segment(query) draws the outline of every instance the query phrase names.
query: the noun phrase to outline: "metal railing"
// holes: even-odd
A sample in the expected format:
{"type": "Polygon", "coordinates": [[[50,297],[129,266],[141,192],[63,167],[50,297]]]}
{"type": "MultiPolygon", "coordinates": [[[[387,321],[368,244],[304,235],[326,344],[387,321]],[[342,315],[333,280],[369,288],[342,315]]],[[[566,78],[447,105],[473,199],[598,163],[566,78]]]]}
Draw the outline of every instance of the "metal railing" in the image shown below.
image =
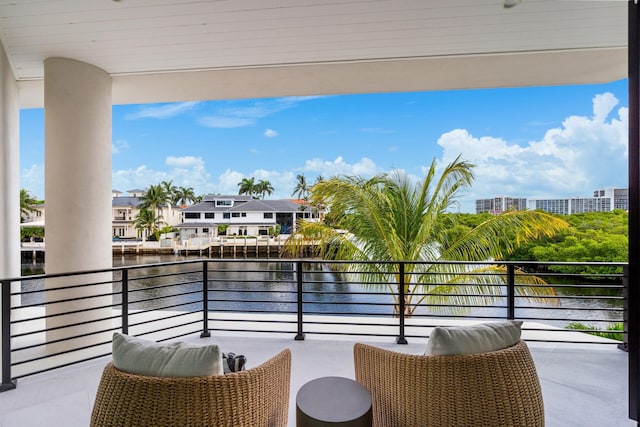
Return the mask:
{"type": "Polygon", "coordinates": [[[626,332],[625,288],[626,264],[621,263],[433,262],[359,262],[304,260],[232,260],[203,259],[60,274],[2,279],[2,391],[13,388],[19,378],[109,355],[111,351],[111,334],[116,331],[161,341],[196,334],[207,338],[212,330],[219,334],[283,334],[302,341],[306,335],[388,336],[400,343],[428,337],[432,327],[483,320],[515,319],[524,321],[523,334],[528,334],[526,340],[571,343],[618,344],[614,341],[579,332],[607,332],[611,323],[622,323],[626,332]],[[587,326],[568,331],[565,327],[573,321],[587,326]],[[588,270],[588,274],[576,273],[576,269],[588,270]]]}

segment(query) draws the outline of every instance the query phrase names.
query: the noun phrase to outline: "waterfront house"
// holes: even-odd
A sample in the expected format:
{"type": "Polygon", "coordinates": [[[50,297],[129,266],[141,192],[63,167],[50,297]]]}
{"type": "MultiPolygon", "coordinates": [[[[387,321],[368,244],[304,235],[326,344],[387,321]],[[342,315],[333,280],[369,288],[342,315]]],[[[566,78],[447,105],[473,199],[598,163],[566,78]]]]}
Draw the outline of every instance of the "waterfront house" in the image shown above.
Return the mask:
{"type": "Polygon", "coordinates": [[[31,211],[25,214],[21,214],[21,222],[22,226],[28,226],[39,227],[44,226],[45,214],[45,203],[37,204],[31,206],[31,211]]]}
{"type": "MultiPolygon", "coordinates": [[[[113,238],[123,239],[148,238],[145,230],[141,236],[141,231],[135,228],[134,222],[140,211],[139,206],[143,199],[145,192],[144,190],[133,189],[127,191],[127,195],[123,196],[121,191],[112,190],[112,234],[113,238]]],[[[162,221],[169,226],[175,226],[179,224],[181,219],[180,209],[168,203],[161,208],[162,221]]]]}
{"type": "Polygon", "coordinates": [[[320,219],[319,210],[303,202],[284,199],[276,200],[259,200],[246,195],[206,195],[200,203],[182,209],[182,223],[176,226],[180,231],[180,236],[183,241],[198,237],[215,237],[219,235],[258,236],[265,236],[276,233],[278,227],[281,234],[290,234],[295,228],[296,220],[303,219],[311,221],[320,219]]]}

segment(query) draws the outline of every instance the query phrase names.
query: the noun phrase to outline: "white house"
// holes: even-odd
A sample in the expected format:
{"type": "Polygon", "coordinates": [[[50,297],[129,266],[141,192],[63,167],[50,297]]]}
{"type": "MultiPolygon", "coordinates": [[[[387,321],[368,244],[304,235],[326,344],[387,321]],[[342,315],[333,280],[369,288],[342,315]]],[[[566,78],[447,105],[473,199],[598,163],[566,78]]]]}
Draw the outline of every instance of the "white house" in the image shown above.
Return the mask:
{"type": "MultiPolygon", "coordinates": [[[[134,238],[138,237],[138,231],[134,225],[135,220],[140,211],[138,206],[142,201],[144,194],[144,190],[135,190],[127,190],[127,196],[122,196],[123,193],[116,190],[112,190],[112,236],[119,238],[134,238]]],[[[163,222],[170,226],[175,226],[181,223],[182,216],[180,210],[168,204],[162,207],[161,213],[163,222]]]]}
{"type": "Polygon", "coordinates": [[[182,209],[182,223],[176,226],[181,230],[180,236],[184,240],[196,237],[213,237],[220,234],[256,236],[269,234],[269,230],[279,225],[281,234],[290,234],[295,228],[295,224],[298,219],[319,220],[321,216],[319,211],[315,208],[298,200],[257,200],[245,195],[209,195],[204,197],[201,203],[182,209]],[[228,227],[219,233],[220,225],[228,227]]]}

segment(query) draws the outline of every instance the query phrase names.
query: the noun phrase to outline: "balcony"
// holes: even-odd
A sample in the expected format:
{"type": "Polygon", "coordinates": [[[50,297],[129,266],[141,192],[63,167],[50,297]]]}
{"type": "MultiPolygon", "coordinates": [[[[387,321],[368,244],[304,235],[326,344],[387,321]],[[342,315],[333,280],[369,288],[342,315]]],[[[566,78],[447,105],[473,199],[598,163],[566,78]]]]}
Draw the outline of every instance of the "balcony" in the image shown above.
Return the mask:
{"type": "MultiPolygon", "coordinates": [[[[394,298],[383,285],[362,280],[360,264],[335,262],[271,260],[200,260],[56,275],[40,276],[3,280],[3,316],[11,316],[11,335],[2,335],[2,388],[11,388],[11,379],[19,379],[17,388],[0,393],[0,423],[3,427],[41,425],[87,426],[101,370],[109,359],[111,331],[119,331],[156,340],[185,340],[196,343],[216,342],[225,350],[247,355],[249,367],[261,363],[285,347],[293,351],[289,425],[295,425],[295,393],[304,383],[316,377],[335,375],[353,378],[353,342],[365,342],[402,352],[421,354],[433,326],[512,318],[524,320],[523,335],[532,352],[542,384],[547,426],[635,425],[628,418],[627,353],[619,349],[615,341],[563,328],[571,320],[601,325],[624,321],[622,264],[596,264],[608,272],[590,275],[588,279],[575,274],[551,272],[550,267],[580,267],[576,264],[535,265],[536,273],[557,290],[550,303],[530,302],[521,296],[522,271],[534,271],[534,265],[507,263],[503,277],[483,278],[498,290],[490,300],[479,300],[465,305],[425,300],[411,317],[397,306],[402,301],[411,306],[411,300],[394,298]]],[[[404,263],[381,263],[381,270],[392,276],[408,266],[404,263]]],[[[463,288],[452,289],[450,296],[461,295],[463,288]]],[[[396,289],[412,290],[413,282],[396,289]]]]}

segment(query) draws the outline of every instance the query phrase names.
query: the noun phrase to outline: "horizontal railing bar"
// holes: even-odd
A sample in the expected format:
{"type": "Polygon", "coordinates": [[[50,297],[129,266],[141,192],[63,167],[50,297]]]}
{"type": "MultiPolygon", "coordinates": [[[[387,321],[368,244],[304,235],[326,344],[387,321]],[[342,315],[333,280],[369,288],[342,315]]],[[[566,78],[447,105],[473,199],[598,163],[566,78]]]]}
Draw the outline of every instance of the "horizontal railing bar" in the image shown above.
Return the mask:
{"type": "Polygon", "coordinates": [[[284,294],[291,294],[295,296],[296,292],[292,290],[279,290],[257,289],[212,289],[208,288],[207,292],[212,293],[227,293],[231,292],[238,293],[263,293],[284,294]]]}
{"type": "Polygon", "coordinates": [[[226,278],[228,279],[213,279],[209,278],[208,281],[209,284],[224,283],[261,283],[284,284],[293,284],[296,282],[293,280],[264,280],[264,281],[256,279],[226,278]]]}
{"type": "MultiPolygon", "coordinates": [[[[196,311],[190,311],[182,312],[159,318],[155,319],[151,319],[143,321],[140,321],[136,323],[131,323],[130,322],[129,327],[139,326],[141,325],[153,323],[159,321],[164,320],[181,317],[190,315],[201,312],[198,310],[196,311]]],[[[130,317],[136,314],[138,313],[132,313],[131,312],[130,317]]]]}
{"type": "MultiPolygon", "coordinates": [[[[186,326],[195,324],[200,323],[200,320],[194,320],[196,321],[191,321],[175,325],[165,327],[156,329],[150,332],[145,332],[138,335],[139,336],[147,335],[159,332],[166,331],[186,326]]],[[[183,336],[197,333],[198,331],[197,329],[195,330],[180,336],[183,336]]],[[[172,338],[168,338],[159,341],[161,341],[170,339],[172,338]]],[[[160,322],[161,319],[156,320],[160,322]]]]}
{"type": "Polygon", "coordinates": [[[121,327],[117,326],[115,327],[98,330],[82,334],[70,336],[58,339],[53,340],[49,340],[43,343],[34,344],[26,346],[15,348],[11,350],[17,352],[39,347],[45,346],[50,344],[54,344],[71,340],[90,336],[102,333],[105,333],[118,330],[121,327]]]}
{"type": "Polygon", "coordinates": [[[290,324],[294,325],[298,322],[294,321],[276,320],[262,320],[240,319],[227,319],[213,318],[209,318],[208,321],[215,323],[219,322],[232,323],[238,322],[239,323],[263,323],[286,324],[290,324]]]}
{"type": "Polygon", "coordinates": [[[345,332],[337,332],[315,331],[306,331],[305,329],[305,334],[326,335],[350,336],[363,336],[386,337],[396,337],[398,334],[375,333],[371,333],[359,332],[355,333],[345,332]]]}
{"type": "Polygon", "coordinates": [[[193,304],[201,303],[201,301],[196,301],[194,302],[186,302],[175,304],[160,307],[156,308],[146,309],[135,309],[135,313],[129,314],[131,315],[136,314],[140,314],[152,312],[162,311],[167,310],[171,308],[173,308],[185,306],[193,304]]]}
{"type": "Polygon", "coordinates": [[[24,360],[18,362],[12,363],[12,366],[17,366],[42,360],[54,357],[79,351],[84,350],[108,344],[111,344],[111,340],[107,341],[103,341],[98,343],[77,347],[70,349],[48,354],[46,355],[24,360]]]}
{"type": "Polygon", "coordinates": [[[71,366],[93,360],[108,356],[112,353],[110,352],[101,354],[92,356],[74,361],[61,364],[51,367],[44,369],[33,371],[22,375],[18,375],[13,378],[20,379],[29,376],[35,375],[52,371],[58,369],[71,366]]]}
{"type": "Polygon", "coordinates": [[[96,323],[106,321],[110,321],[118,319],[122,316],[119,315],[113,315],[115,316],[104,317],[96,319],[89,320],[81,322],[72,323],[48,328],[34,330],[27,332],[15,334],[11,334],[11,338],[18,338],[26,336],[49,332],[59,330],[96,323]]]}
{"type": "Polygon", "coordinates": [[[133,276],[129,275],[129,281],[133,282],[152,279],[169,277],[180,276],[187,274],[197,274],[201,272],[197,270],[189,270],[185,271],[172,272],[161,274],[155,274],[139,276],[133,276]]]}
{"type": "Polygon", "coordinates": [[[80,301],[93,299],[111,296],[118,295],[112,292],[110,293],[105,293],[89,295],[79,297],[64,299],[49,301],[44,301],[38,304],[25,305],[20,307],[15,308],[27,307],[46,306],[56,304],[60,304],[70,302],[80,301]]]}
{"type": "MultiPolygon", "coordinates": [[[[443,265],[503,265],[526,266],[537,266],[541,265],[550,266],[580,266],[619,267],[621,268],[628,265],[628,263],[614,262],[556,262],[516,261],[489,262],[487,261],[449,261],[439,260],[437,261],[430,261],[426,263],[422,261],[401,261],[405,264],[414,265],[424,264],[443,265]]],[[[232,259],[230,258],[217,260],[207,259],[176,261],[169,263],[155,263],[132,266],[115,267],[104,269],[87,270],[50,274],[45,274],[29,276],[30,280],[60,277],[74,276],[108,272],[118,272],[123,270],[127,270],[131,271],[156,267],[164,267],[168,265],[177,265],[200,264],[204,261],[214,264],[217,262],[234,263],[239,263],[246,262],[246,259],[232,259]]],[[[287,261],[277,261],[266,259],[256,259],[251,262],[258,262],[268,263],[279,262],[294,263],[298,261],[309,264],[325,264],[329,265],[352,264],[360,263],[356,261],[336,261],[297,259],[287,259],[287,261]]],[[[378,264],[382,265],[387,264],[397,264],[399,261],[381,261],[359,262],[361,263],[378,264]]],[[[0,279],[1,281],[16,282],[22,281],[25,277],[10,277],[0,279]]],[[[567,273],[560,273],[556,274],[567,276],[567,273]]],[[[591,274],[588,276],[597,276],[591,274]]],[[[225,272],[229,270],[221,270],[225,272]]]]}
{"type": "MultiPolygon", "coordinates": [[[[71,285],[67,285],[58,287],[40,289],[21,292],[16,292],[12,293],[12,296],[15,296],[31,294],[48,292],[63,291],[73,289],[83,288],[106,285],[113,285],[118,282],[110,279],[109,281],[95,282],[83,283],[71,285]]],[[[32,276],[26,276],[30,278],[34,276],[32,276]]]]}
{"type": "Polygon", "coordinates": [[[567,306],[559,307],[546,307],[524,306],[515,306],[516,310],[531,310],[531,309],[548,311],[549,310],[559,310],[566,311],[564,310],[585,311],[592,311],[596,312],[600,311],[611,312],[624,312],[624,308],[620,307],[600,307],[596,308],[567,306]]]}
{"type": "Polygon", "coordinates": [[[201,282],[190,280],[189,281],[173,283],[172,284],[156,285],[152,286],[136,287],[132,287],[130,282],[129,285],[129,292],[132,293],[137,292],[141,292],[153,290],[165,289],[170,288],[187,285],[192,285],[199,286],[201,282]]]}
{"type": "Polygon", "coordinates": [[[245,313],[249,314],[253,313],[260,314],[295,314],[298,312],[294,311],[272,310],[250,310],[228,309],[216,308],[214,309],[210,309],[210,311],[218,313],[230,313],[228,312],[237,313],[245,313]]]}
{"type": "Polygon", "coordinates": [[[525,321],[558,321],[581,322],[610,322],[608,323],[617,322],[622,322],[624,319],[613,319],[591,318],[550,318],[528,317],[520,316],[519,319],[525,321]]]}
{"type": "Polygon", "coordinates": [[[189,291],[185,292],[172,294],[168,295],[163,295],[150,298],[141,299],[135,300],[130,300],[129,303],[130,305],[143,303],[152,301],[156,301],[169,298],[173,298],[183,296],[199,294],[201,293],[201,290],[192,290],[194,291],[189,291]]]}
{"type": "Polygon", "coordinates": [[[32,318],[22,319],[18,319],[10,322],[12,325],[21,323],[28,322],[40,319],[46,319],[69,315],[74,314],[84,313],[86,312],[105,309],[118,307],[118,304],[113,304],[109,305],[97,306],[78,310],[74,310],[70,311],[46,315],[32,318]]]}

